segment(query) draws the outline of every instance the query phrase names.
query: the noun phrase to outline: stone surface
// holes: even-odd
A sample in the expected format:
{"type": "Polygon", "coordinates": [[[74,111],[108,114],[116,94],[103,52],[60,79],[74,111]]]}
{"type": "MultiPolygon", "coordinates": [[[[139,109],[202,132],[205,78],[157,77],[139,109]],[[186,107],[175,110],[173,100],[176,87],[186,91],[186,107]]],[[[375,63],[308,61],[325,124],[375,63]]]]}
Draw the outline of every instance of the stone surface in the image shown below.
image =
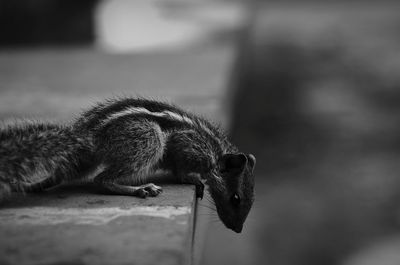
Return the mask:
{"type": "Polygon", "coordinates": [[[196,202],[194,195],[194,187],[186,185],[167,185],[158,197],[143,199],[133,197],[98,194],[96,188],[89,186],[73,186],[57,188],[43,194],[23,195],[16,195],[0,209],[0,264],[179,264],[187,264],[191,262],[194,213],[196,202]]]}

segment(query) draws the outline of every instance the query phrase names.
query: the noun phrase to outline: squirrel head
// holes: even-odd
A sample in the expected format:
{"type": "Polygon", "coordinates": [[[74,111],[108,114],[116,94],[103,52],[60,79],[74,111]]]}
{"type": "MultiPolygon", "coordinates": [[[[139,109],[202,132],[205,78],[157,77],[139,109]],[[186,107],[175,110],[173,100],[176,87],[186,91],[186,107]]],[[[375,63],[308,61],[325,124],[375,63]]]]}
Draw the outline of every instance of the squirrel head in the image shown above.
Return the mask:
{"type": "Polygon", "coordinates": [[[242,232],[243,225],[251,208],[254,201],[254,177],[253,173],[256,162],[256,158],[251,154],[237,153],[235,154],[224,154],[218,162],[218,165],[216,169],[217,173],[216,173],[219,184],[213,185],[210,189],[211,196],[212,196],[216,206],[219,217],[228,229],[229,228],[238,233],[242,232]]]}

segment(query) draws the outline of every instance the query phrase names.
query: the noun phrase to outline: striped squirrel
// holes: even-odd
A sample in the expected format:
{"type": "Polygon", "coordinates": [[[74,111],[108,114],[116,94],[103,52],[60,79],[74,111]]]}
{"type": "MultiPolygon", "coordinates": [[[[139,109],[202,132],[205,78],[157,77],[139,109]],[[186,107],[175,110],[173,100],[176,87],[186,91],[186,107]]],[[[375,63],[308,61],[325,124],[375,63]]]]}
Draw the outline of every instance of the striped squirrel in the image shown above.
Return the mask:
{"type": "Polygon", "coordinates": [[[0,198],[6,198],[11,191],[28,192],[42,191],[64,182],[82,179],[90,175],[96,175],[88,180],[97,184],[108,192],[121,195],[129,195],[141,197],[156,196],[162,191],[161,187],[149,182],[150,177],[155,175],[157,171],[169,172],[178,183],[195,184],[197,197],[202,198],[205,183],[214,202],[219,216],[225,226],[239,233],[254,201],[254,179],[253,172],[256,160],[253,155],[240,153],[236,147],[231,144],[222,130],[205,119],[192,114],[172,105],[152,100],[129,98],[122,98],[105,101],[84,112],[70,125],[60,125],[41,123],[26,123],[9,126],[0,130],[0,198]]]}

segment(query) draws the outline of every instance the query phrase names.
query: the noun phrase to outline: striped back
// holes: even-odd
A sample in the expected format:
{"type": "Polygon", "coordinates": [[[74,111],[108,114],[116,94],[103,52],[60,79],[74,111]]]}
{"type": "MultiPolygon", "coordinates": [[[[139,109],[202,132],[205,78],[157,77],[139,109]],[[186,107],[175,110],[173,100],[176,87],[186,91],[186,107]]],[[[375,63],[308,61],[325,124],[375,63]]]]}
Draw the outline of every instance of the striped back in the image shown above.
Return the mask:
{"type": "Polygon", "coordinates": [[[145,118],[157,122],[163,130],[169,130],[171,131],[183,129],[192,129],[197,131],[219,146],[223,150],[232,149],[231,146],[222,130],[205,119],[185,111],[173,105],[152,100],[129,98],[110,100],[99,104],[83,114],[77,122],[78,127],[85,130],[93,131],[97,131],[111,122],[124,117],[132,117],[145,118]]]}

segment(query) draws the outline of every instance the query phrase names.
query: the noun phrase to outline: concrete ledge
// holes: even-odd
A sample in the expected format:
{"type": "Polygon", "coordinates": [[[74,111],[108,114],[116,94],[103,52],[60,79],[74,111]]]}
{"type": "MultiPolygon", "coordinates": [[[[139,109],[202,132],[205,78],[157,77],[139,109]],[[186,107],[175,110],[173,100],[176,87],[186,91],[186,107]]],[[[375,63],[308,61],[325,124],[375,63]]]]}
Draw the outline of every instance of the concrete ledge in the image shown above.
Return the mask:
{"type": "Polygon", "coordinates": [[[194,219],[196,203],[194,187],[187,185],[164,185],[162,194],[154,198],[141,199],[127,196],[99,195],[93,187],[72,186],[59,188],[43,194],[36,194],[24,196],[16,195],[7,203],[0,208],[0,264],[157,264],[192,264],[194,225],[194,219]]]}

